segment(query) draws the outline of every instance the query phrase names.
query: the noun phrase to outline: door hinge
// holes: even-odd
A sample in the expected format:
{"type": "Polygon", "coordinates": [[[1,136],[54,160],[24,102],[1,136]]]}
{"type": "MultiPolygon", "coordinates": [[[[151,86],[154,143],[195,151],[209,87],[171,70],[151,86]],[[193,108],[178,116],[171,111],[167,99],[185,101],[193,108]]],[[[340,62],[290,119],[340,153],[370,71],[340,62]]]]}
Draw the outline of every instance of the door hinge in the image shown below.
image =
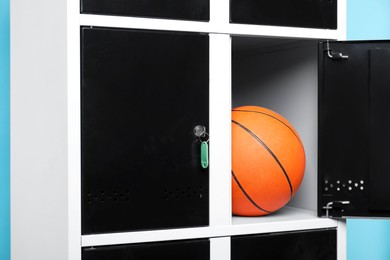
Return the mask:
{"type": "Polygon", "coordinates": [[[344,53],[334,51],[330,49],[330,44],[328,40],[326,43],[326,47],[324,51],[327,52],[327,55],[330,59],[335,60],[340,60],[347,59],[350,57],[347,55],[342,54],[344,53]]]}
{"type": "Polygon", "coordinates": [[[350,201],[333,201],[328,203],[327,202],[326,206],[322,207],[326,212],[325,216],[328,218],[341,218],[343,215],[344,209],[346,205],[350,204],[350,201]]]}

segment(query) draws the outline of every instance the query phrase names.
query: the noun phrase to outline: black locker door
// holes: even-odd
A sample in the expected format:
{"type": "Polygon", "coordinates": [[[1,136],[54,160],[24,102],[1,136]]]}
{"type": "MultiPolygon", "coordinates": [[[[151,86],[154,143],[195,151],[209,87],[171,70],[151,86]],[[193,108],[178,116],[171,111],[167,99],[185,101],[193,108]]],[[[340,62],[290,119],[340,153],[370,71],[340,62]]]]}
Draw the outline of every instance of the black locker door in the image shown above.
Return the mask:
{"type": "Polygon", "coordinates": [[[318,163],[319,167],[318,204],[318,212],[319,216],[329,215],[334,217],[347,216],[368,216],[386,217],[390,216],[390,101],[390,41],[357,41],[355,42],[325,42],[319,44],[319,146],[318,163]]]}
{"type": "Polygon", "coordinates": [[[230,22],[236,23],[266,25],[296,27],[316,28],[337,29],[337,0],[230,0],[230,22]]]}
{"type": "Polygon", "coordinates": [[[208,168],[202,168],[200,161],[200,142],[193,132],[195,126],[202,125],[208,130],[209,112],[209,40],[207,34],[83,27],[81,31],[81,118],[82,234],[199,226],[209,225],[209,181],[208,168]]]}
{"type": "Polygon", "coordinates": [[[318,230],[300,231],[277,233],[255,235],[237,236],[231,238],[231,260],[252,260],[256,259],[269,260],[337,260],[337,232],[334,228],[327,230],[318,230]]]}
{"type": "Polygon", "coordinates": [[[85,248],[82,251],[82,259],[85,260],[162,260],[166,259],[173,260],[206,260],[210,259],[210,244],[209,240],[202,239],[204,240],[195,240],[171,242],[144,243],[140,244],[108,246],[101,247],[85,248]]]}
{"type": "Polygon", "coordinates": [[[209,21],[210,13],[209,0],[163,0],[118,0],[114,1],[108,0],[81,0],[81,13],[92,14],[112,15],[157,18],[177,19],[186,20],[209,21]]]}

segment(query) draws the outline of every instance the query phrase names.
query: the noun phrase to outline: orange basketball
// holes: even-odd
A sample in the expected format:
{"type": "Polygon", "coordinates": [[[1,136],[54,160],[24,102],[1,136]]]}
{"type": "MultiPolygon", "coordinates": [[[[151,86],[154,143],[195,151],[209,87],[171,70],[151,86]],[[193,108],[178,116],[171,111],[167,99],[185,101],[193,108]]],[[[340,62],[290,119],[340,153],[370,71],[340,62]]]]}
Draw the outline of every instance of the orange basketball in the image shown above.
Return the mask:
{"type": "Polygon", "coordinates": [[[244,106],[232,109],[232,204],[233,214],[244,216],[257,216],[266,215],[279,209],[285,205],[294,195],[297,191],[303,178],[305,166],[305,154],[303,145],[297,132],[287,120],[277,113],[265,108],[253,106],[244,106]]]}

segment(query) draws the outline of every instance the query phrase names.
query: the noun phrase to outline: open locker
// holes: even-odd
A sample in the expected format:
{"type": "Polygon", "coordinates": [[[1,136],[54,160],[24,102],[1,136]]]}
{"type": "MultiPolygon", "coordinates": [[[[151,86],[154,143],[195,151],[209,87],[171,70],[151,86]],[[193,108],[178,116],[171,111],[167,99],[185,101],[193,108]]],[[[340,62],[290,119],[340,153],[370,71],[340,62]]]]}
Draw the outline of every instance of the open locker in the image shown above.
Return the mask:
{"type": "MultiPolygon", "coordinates": [[[[295,196],[286,206],[316,211],[317,175],[316,167],[317,161],[317,146],[316,142],[317,120],[317,40],[310,40],[279,38],[249,37],[243,37],[233,36],[232,41],[232,107],[251,105],[263,107],[272,110],[286,118],[298,132],[304,146],[306,157],[306,169],[302,184],[295,196]]],[[[269,215],[269,217],[282,214],[289,214],[287,210],[281,210],[269,215]]]]}
{"type": "Polygon", "coordinates": [[[388,217],[390,213],[390,174],[388,174],[390,149],[390,121],[386,115],[389,108],[387,99],[390,95],[388,67],[390,67],[390,45],[388,41],[370,41],[340,42],[328,41],[251,37],[241,37],[235,36],[231,38],[233,43],[232,84],[233,107],[248,105],[262,106],[275,111],[288,119],[297,130],[304,144],[307,158],[305,176],[297,195],[286,205],[306,209],[317,210],[318,216],[343,217],[353,216],[362,217],[388,217]]]}

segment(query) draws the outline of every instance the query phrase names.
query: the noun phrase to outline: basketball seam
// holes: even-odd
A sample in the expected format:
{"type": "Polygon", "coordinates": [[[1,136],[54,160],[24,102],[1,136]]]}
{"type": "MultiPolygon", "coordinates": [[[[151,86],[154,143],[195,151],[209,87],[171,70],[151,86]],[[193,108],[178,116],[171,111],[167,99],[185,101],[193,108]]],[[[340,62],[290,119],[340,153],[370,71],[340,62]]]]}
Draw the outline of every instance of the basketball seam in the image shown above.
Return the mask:
{"type": "Polygon", "coordinates": [[[247,193],[242,186],[235,175],[233,171],[230,172],[232,172],[232,176],[234,180],[235,181],[242,192],[251,203],[258,209],[265,212],[270,213],[272,212],[270,211],[268,211],[264,209],[258,205],[257,204],[247,193]]]}
{"type": "Polygon", "coordinates": [[[289,185],[290,191],[290,198],[292,197],[293,193],[293,188],[289,177],[286,171],[281,163],[277,157],[272,151],[259,137],[246,127],[238,122],[233,120],[231,121],[240,127],[248,133],[266,149],[274,159],[277,163],[281,169],[289,185]]]}
{"type": "Polygon", "coordinates": [[[278,121],[283,124],[295,135],[302,147],[303,149],[303,145],[300,139],[300,138],[292,128],[287,124],[281,120],[276,117],[271,115],[264,112],[249,110],[236,110],[234,109],[231,111],[236,112],[249,112],[256,113],[268,116],[278,121]]]}

